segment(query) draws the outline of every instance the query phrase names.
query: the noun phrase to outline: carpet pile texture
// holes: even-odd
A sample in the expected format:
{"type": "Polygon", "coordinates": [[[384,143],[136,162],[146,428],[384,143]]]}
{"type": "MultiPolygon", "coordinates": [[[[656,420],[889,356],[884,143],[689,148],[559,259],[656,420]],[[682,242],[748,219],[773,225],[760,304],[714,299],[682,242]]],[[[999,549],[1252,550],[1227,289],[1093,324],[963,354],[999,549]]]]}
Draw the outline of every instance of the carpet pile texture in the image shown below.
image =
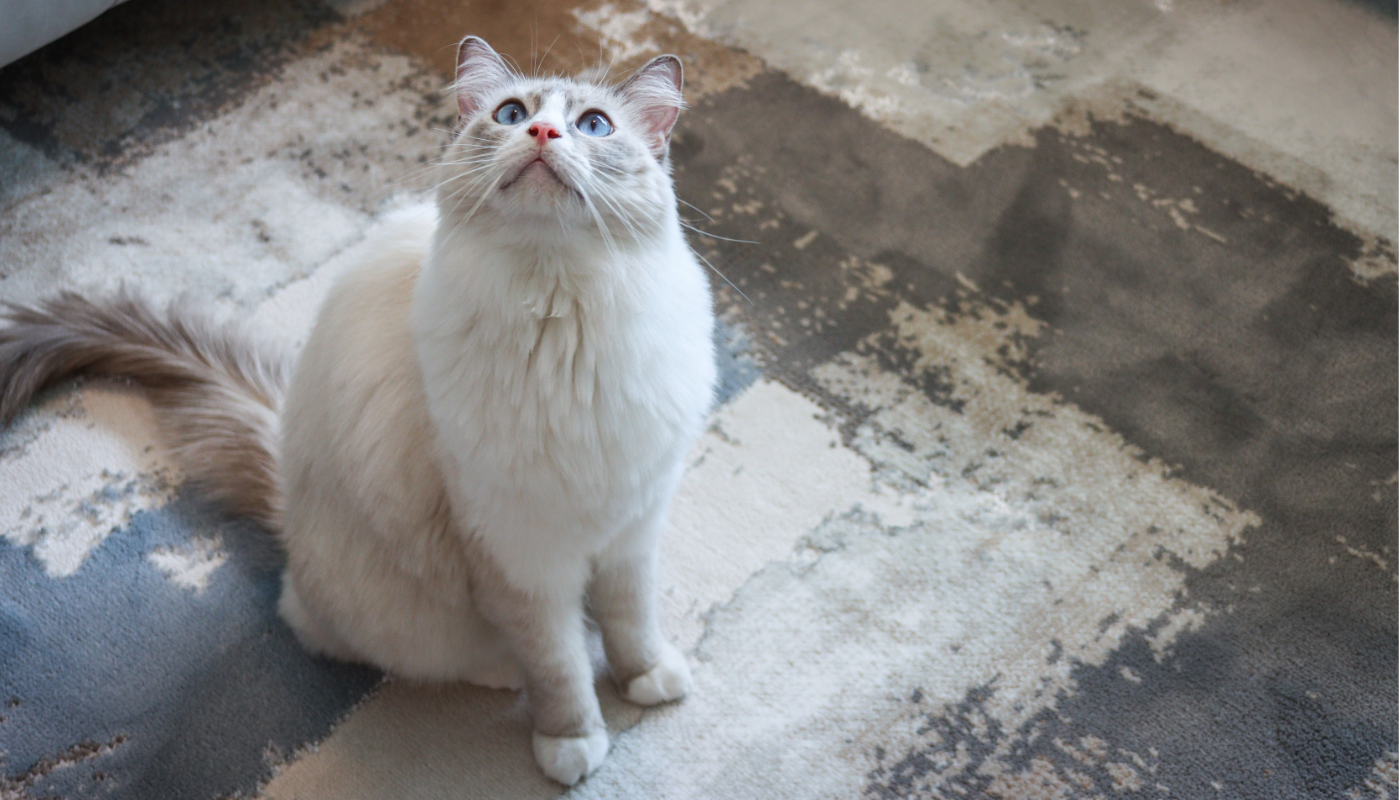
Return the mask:
{"type": "Polygon", "coordinates": [[[713,264],[723,386],[676,503],[663,551],[665,631],[689,656],[697,686],[685,702],[642,711],[599,679],[613,750],[600,770],[566,793],[534,767],[527,705],[517,694],[465,686],[420,686],[305,655],[275,614],[279,556],[256,529],[203,508],[159,445],[150,408],[134,388],[93,379],[52,388],[0,437],[0,798],[619,798],[1397,798],[1397,293],[1395,245],[1395,19],[1382,8],[1337,2],[1047,5],[1032,13],[1008,2],[545,2],[134,0],[0,71],[0,301],[28,302],[65,288],[99,293],[128,283],[159,300],[185,294],[293,345],[305,340],[319,300],[383,212],[423,191],[456,109],[444,92],[456,39],[475,32],[526,66],[566,72],[605,60],[620,74],[662,51],[685,59],[690,103],[671,142],[676,179],[695,249],[713,264]]]}

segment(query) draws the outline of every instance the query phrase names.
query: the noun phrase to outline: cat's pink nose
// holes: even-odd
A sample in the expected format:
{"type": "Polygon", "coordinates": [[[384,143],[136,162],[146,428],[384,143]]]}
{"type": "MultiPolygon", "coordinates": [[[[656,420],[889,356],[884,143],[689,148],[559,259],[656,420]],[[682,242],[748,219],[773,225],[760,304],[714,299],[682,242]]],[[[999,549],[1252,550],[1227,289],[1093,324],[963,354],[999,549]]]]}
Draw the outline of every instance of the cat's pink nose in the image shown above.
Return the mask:
{"type": "Polygon", "coordinates": [[[558,129],[554,126],[548,123],[534,123],[528,130],[529,135],[535,138],[542,147],[549,139],[559,138],[561,135],[558,129]]]}

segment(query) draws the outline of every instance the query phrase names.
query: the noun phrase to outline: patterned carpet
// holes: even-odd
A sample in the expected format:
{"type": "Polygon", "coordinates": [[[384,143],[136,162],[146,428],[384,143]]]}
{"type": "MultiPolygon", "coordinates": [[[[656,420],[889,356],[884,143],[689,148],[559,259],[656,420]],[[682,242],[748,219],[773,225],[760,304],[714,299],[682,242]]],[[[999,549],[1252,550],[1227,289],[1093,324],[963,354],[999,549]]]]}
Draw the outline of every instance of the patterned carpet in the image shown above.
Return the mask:
{"type": "MultiPolygon", "coordinates": [[[[663,549],[665,630],[690,658],[697,687],[684,703],[641,711],[598,682],[614,748],[600,770],[566,794],[580,798],[1397,798],[1397,532],[1396,27],[1392,9],[1332,2],[1152,4],[1102,11],[1058,1],[1028,13],[1018,5],[669,2],[311,2],[134,0],[0,72],[0,300],[31,301],[61,288],[110,289],[126,281],[161,299],[184,293],[292,344],[305,339],[319,299],[380,214],[422,189],[455,107],[442,93],[457,38],[475,32],[527,66],[568,71],[605,59],[622,71],[661,51],[685,59],[689,101],[671,148],[696,250],[713,264],[723,384],[710,427],[695,450],[663,549]],[[1269,66],[1291,35],[1302,67],[1269,66]],[[1252,74],[1228,70],[1231,57],[1265,64],[1252,74]]],[[[183,488],[140,393],[116,381],[90,380],[50,389],[0,440],[0,798],[546,798],[564,793],[534,767],[527,706],[514,692],[418,685],[304,655],[275,613],[279,555],[250,524],[215,516],[183,488]]]]}

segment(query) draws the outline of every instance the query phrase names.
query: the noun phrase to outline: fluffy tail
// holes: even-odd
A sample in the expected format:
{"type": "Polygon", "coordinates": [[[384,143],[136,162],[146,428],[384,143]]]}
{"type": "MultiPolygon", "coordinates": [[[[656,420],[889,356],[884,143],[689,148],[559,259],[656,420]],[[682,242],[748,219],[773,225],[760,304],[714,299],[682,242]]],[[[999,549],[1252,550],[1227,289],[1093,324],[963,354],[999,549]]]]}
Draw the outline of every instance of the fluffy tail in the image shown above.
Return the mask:
{"type": "Polygon", "coordinates": [[[285,355],[261,349],[231,326],[217,324],[175,302],[161,315],[140,298],[123,290],[111,298],[97,303],[67,291],[32,308],[5,303],[0,318],[11,324],[0,328],[0,426],[8,423],[39,390],[70,375],[82,373],[126,376],[148,390],[163,434],[183,472],[214,500],[231,512],[252,517],[272,530],[280,530],[283,502],[277,478],[278,416],[290,361],[285,355]]]}

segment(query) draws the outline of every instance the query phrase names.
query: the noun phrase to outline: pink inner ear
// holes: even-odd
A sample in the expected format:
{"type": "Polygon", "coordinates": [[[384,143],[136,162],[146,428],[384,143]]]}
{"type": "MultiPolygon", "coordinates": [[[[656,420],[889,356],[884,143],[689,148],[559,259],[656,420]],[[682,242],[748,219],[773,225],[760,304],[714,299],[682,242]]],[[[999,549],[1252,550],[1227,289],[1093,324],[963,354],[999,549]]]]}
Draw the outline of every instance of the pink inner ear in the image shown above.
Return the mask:
{"type": "Polygon", "coordinates": [[[511,72],[499,55],[483,40],[474,36],[468,36],[459,44],[454,89],[456,93],[460,118],[465,121],[477,112],[486,95],[510,79],[511,72]]]}
{"type": "Polygon", "coordinates": [[[670,133],[679,114],[679,107],[659,107],[647,110],[642,114],[649,138],[653,140],[650,144],[653,150],[663,149],[668,142],[670,133]]]}
{"type": "Polygon", "coordinates": [[[622,91],[634,108],[644,128],[642,132],[654,154],[661,156],[665,152],[671,131],[684,103],[681,91],[683,78],[681,63],[673,56],[661,56],[648,63],[622,85],[622,91]]]}

